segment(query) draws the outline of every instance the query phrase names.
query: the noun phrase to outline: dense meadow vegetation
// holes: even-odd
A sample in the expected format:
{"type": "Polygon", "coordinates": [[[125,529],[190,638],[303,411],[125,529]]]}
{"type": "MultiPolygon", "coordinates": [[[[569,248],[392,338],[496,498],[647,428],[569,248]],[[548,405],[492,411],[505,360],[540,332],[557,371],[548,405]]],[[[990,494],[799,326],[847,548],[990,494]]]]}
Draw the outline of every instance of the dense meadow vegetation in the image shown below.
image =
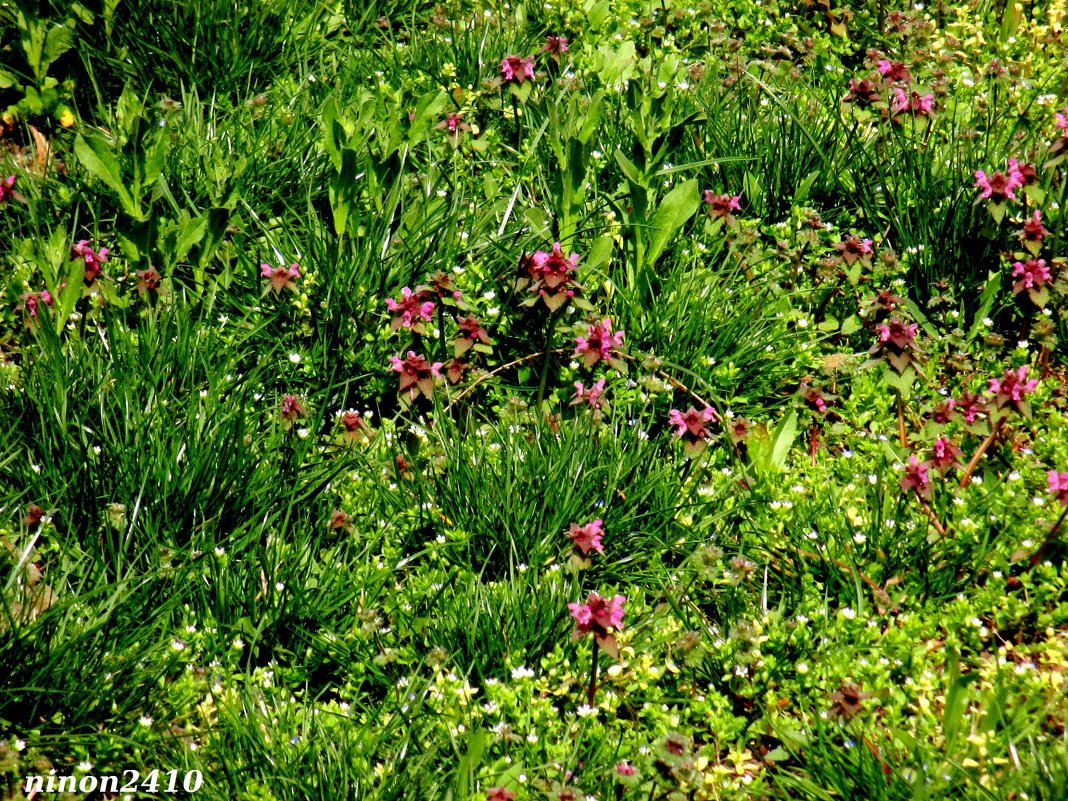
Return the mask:
{"type": "Polygon", "coordinates": [[[0,798],[39,798],[28,777],[75,777],[58,797],[103,798],[95,778],[137,770],[137,796],[264,801],[317,798],[514,801],[774,799],[1068,799],[1068,369],[1068,12],[1064,0],[903,3],[892,0],[577,0],[573,2],[373,0],[30,0],[0,6],[0,798]]]}

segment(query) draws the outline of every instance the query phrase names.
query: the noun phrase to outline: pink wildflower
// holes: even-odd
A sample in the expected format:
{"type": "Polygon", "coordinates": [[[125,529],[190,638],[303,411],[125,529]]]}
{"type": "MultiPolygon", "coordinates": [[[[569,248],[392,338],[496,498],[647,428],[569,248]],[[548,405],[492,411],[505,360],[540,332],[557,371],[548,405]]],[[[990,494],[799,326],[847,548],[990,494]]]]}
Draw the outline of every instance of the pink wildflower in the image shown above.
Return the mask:
{"type": "Polygon", "coordinates": [[[551,254],[539,250],[531,256],[530,269],[532,275],[550,289],[554,289],[569,281],[577,268],[578,254],[574,253],[567,257],[563,254],[560,243],[556,242],[553,246],[551,254]]]}
{"type": "Polygon", "coordinates": [[[158,291],[162,277],[158,271],[152,266],[144,270],[140,270],[136,271],[137,281],[136,288],[139,294],[143,295],[148,292],[154,292],[158,291]]]}
{"type": "Polygon", "coordinates": [[[593,549],[602,554],[604,553],[602,539],[604,533],[602,520],[597,519],[582,526],[572,523],[566,537],[572,540],[578,550],[586,557],[593,549]]]}
{"type": "Polygon", "coordinates": [[[821,414],[825,414],[827,410],[826,398],[821,390],[818,388],[805,385],[800,389],[801,398],[813,408],[821,414]]]}
{"type": "Polygon", "coordinates": [[[957,447],[945,436],[941,436],[935,440],[932,446],[932,457],[929,463],[939,472],[944,472],[953,466],[960,467],[960,461],[959,460],[962,455],[961,449],[957,447]]]}
{"type": "Polygon", "coordinates": [[[515,797],[513,792],[503,787],[497,787],[493,788],[489,788],[486,792],[486,801],[514,801],[515,797]]]}
{"type": "Polygon", "coordinates": [[[1068,107],[1065,107],[1062,113],[1055,113],[1055,125],[1063,131],[1063,137],[1068,139],[1068,107]]]}
{"type": "Polygon", "coordinates": [[[1018,173],[1011,173],[1007,175],[1001,172],[995,172],[988,176],[983,170],[976,170],[975,175],[975,187],[981,190],[980,198],[990,200],[995,203],[1002,203],[1009,199],[1016,200],[1015,190],[1023,185],[1018,173]]]}
{"type": "Polygon", "coordinates": [[[1041,242],[1043,238],[1050,233],[1043,225],[1040,210],[1033,210],[1032,216],[1024,221],[1023,228],[1019,235],[1022,240],[1026,242],[1041,242]]]}
{"type": "Polygon", "coordinates": [[[1038,182],[1038,176],[1034,165],[1026,162],[1020,163],[1015,157],[1008,159],[1008,172],[1010,176],[1013,176],[1020,186],[1030,186],[1038,182]]]}
{"type": "Polygon", "coordinates": [[[616,644],[613,632],[622,629],[624,596],[618,594],[612,598],[604,598],[591,591],[585,604],[572,602],[568,607],[575,622],[574,630],[572,636],[575,640],[586,634],[593,632],[598,645],[611,654],[616,653],[616,644]]]}
{"type": "Polygon", "coordinates": [[[281,404],[281,416],[287,429],[300,417],[306,413],[306,409],[295,395],[286,393],[283,398],[281,404]]]}
{"type": "Polygon", "coordinates": [[[906,323],[895,317],[887,322],[876,326],[879,342],[891,344],[897,348],[903,350],[913,342],[918,332],[918,325],[914,323],[906,323]]]}
{"type": "Polygon", "coordinates": [[[9,175],[8,177],[0,181],[0,203],[6,202],[6,200],[14,195],[14,187],[16,180],[16,175],[9,175]]]}
{"type": "Polygon", "coordinates": [[[339,421],[343,428],[342,437],[343,441],[349,443],[368,440],[373,436],[373,432],[363,416],[354,410],[350,409],[342,413],[339,417],[339,421]]]}
{"type": "Polygon", "coordinates": [[[538,251],[528,257],[525,263],[527,271],[534,283],[533,288],[551,311],[556,311],[569,299],[574,296],[577,285],[574,280],[579,255],[575,253],[565,256],[558,241],[549,253],[538,251]]]}
{"type": "Polygon", "coordinates": [[[722,218],[729,222],[734,219],[730,212],[740,210],[740,196],[727,194],[713,194],[711,190],[705,190],[703,197],[704,203],[709,206],[709,211],[712,218],[717,219],[722,218]]]}
{"type": "Polygon", "coordinates": [[[535,77],[533,68],[534,56],[524,58],[514,55],[509,55],[502,59],[501,66],[501,74],[505,81],[511,82],[517,84],[522,85],[527,78],[532,79],[535,77]]]}
{"type": "Polygon", "coordinates": [[[633,777],[636,773],[636,768],[628,762],[623,762],[615,765],[615,770],[618,775],[624,777],[633,777]]]}
{"type": "Polygon", "coordinates": [[[624,331],[613,332],[611,319],[606,317],[603,321],[590,325],[585,337],[576,337],[575,356],[581,356],[585,367],[590,368],[602,360],[606,361],[614,367],[618,366],[616,352],[623,344],[624,331]]]}
{"type": "Polygon", "coordinates": [[[879,101],[880,97],[877,86],[870,80],[866,78],[861,80],[849,79],[849,91],[842,101],[847,102],[855,102],[859,105],[866,106],[870,106],[879,101]]]}
{"type": "Polygon", "coordinates": [[[933,487],[928,473],[929,467],[928,463],[919,461],[914,454],[910,456],[909,462],[905,469],[905,474],[902,478],[900,484],[902,491],[914,490],[918,496],[929,501],[933,496],[933,487]]]}
{"type": "Polygon", "coordinates": [[[893,91],[894,97],[891,103],[891,112],[895,116],[907,111],[914,116],[932,116],[934,109],[934,94],[921,95],[915,91],[907,92],[900,87],[895,87],[893,91]]]}
{"type": "Polygon", "coordinates": [[[1057,496],[1058,502],[1062,505],[1068,505],[1068,472],[1059,472],[1051,469],[1047,475],[1049,491],[1057,496]]]}
{"type": "Polygon", "coordinates": [[[944,425],[948,423],[951,418],[957,403],[955,399],[950,398],[940,403],[932,412],[932,419],[935,423],[944,425]]]}
{"type": "Polygon", "coordinates": [[[462,361],[458,358],[454,358],[444,365],[446,378],[450,384],[455,385],[461,382],[465,373],[471,368],[471,365],[462,361]]]}
{"type": "Polygon", "coordinates": [[[352,516],[345,512],[340,510],[334,510],[332,513],[327,525],[328,529],[352,531],[352,516]]]}
{"type": "Polygon", "coordinates": [[[73,245],[71,251],[71,259],[81,258],[84,262],[84,281],[89,284],[93,282],[100,271],[101,265],[107,261],[108,248],[103,248],[95,253],[88,241],[83,239],[73,245]]]}
{"type": "Polygon", "coordinates": [[[489,345],[493,342],[479,320],[473,316],[469,315],[457,321],[458,329],[453,342],[455,357],[460,358],[477,343],[484,345],[489,345]]]}
{"type": "Polygon", "coordinates": [[[264,262],[261,266],[261,276],[269,279],[269,287],[265,291],[272,291],[279,294],[284,288],[296,292],[295,280],[300,277],[300,269],[296,263],[289,266],[272,267],[264,262]]]}
{"type": "Polygon", "coordinates": [[[38,317],[38,307],[39,303],[49,306],[53,304],[53,299],[49,291],[46,289],[39,292],[30,292],[22,295],[22,302],[18,308],[24,312],[28,325],[30,318],[38,317]]]}
{"type": "Polygon", "coordinates": [[[712,407],[706,407],[700,411],[691,406],[685,413],[675,409],[669,410],[669,423],[676,427],[674,438],[683,438],[684,446],[684,452],[687,457],[695,459],[705,450],[712,436],[705,425],[710,422],[719,422],[720,418],[712,407]]]}
{"type": "Polygon", "coordinates": [[[391,370],[400,374],[400,385],[398,390],[402,393],[407,392],[412,401],[421,393],[428,399],[432,398],[434,379],[441,376],[440,370],[443,364],[438,362],[431,364],[424,356],[417,354],[413,351],[409,351],[405,359],[395,356],[391,357],[391,370]]]}
{"type": "Polygon", "coordinates": [[[984,401],[982,397],[976,393],[964,392],[956,402],[957,410],[964,422],[971,424],[976,422],[981,414],[983,413],[984,401]]]}
{"type": "Polygon", "coordinates": [[[1038,379],[1026,380],[1029,369],[1028,365],[1023,365],[1015,370],[1007,369],[1001,379],[989,379],[989,391],[995,394],[996,405],[998,409],[1009,407],[1026,414],[1027,409],[1025,397],[1036,389],[1039,383],[1038,379]]]}
{"type": "Polygon", "coordinates": [[[850,235],[843,238],[842,242],[838,243],[834,246],[839,252],[846,263],[851,266],[859,259],[863,261],[869,261],[873,252],[871,239],[860,239],[858,236],[850,235]]]}
{"type": "Polygon", "coordinates": [[[546,36],[546,43],[542,46],[541,50],[549,54],[554,58],[558,60],[561,55],[569,50],[567,37],[563,36],[546,36]]]}
{"type": "Polygon", "coordinates": [[[601,379],[588,388],[580,381],[575,382],[575,395],[570,405],[575,405],[584,402],[593,410],[600,410],[607,406],[602,397],[605,390],[605,379],[601,379]]]}
{"type": "Polygon", "coordinates": [[[436,305],[421,291],[413,291],[408,287],[403,287],[400,301],[390,298],[385,301],[388,309],[396,314],[391,321],[391,330],[396,331],[403,327],[417,333],[423,333],[425,329],[422,322],[431,320],[436,305]]]}
{"type": "Polygon", "coordinates": [[[471,130],[471,126],[463,122],[460,113],[448,113],[443,121],[439,122],[435,127],[437,129],[445,129],[449,137],[451,138],[454,145],[458,143],[460,134],[471,130]]]}
{"type": "Polygon", "coordinates": [[[1013,289],[1014,294],[1018,294],[1026,289],[1039,289],[1053,279],[1045,259],[1029,259],[1023,262],[1018,261],[1013,264],[1013,278],[1019,279],[1014,282],[1013,289]]]}
{"type": "Polygon", "coordinates": [[[893,62],[885,58],[877,62],[876,67],[881,76],[888,82],[909,81],[911,77],[906,65],[902,62],[898,61],[893,62]]]}

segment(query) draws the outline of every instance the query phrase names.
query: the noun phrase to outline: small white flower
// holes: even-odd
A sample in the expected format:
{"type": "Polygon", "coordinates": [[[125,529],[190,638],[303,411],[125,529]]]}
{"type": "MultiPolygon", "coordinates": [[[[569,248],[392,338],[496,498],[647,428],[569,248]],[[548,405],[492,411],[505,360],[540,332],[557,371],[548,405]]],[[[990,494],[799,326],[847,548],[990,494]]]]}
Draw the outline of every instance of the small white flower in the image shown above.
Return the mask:
{"type": "Polygon", "coordinates": [[[592,707],[587,704],[582,704],[577,708],[576,713],[579,717],[583,718],[597,715],[598,711],[595,707],[592,707]]]}
{"type": "Polygon", "coordinates": [[[147,728],[153,726],[153,719],[148,716],[140,716],[139,721],[140,725],[147,728]]]}
{"type": "Polygon", "coordinates": [[[294,364],[299,364],[301,361],[301,354],[294,352],[288,355],[289,361],[294,364]]]}
{"type": "Polygon", "coordinates": [[[844,607],[839,610],[839,614],[843,617],[850,620],[855,619],[857,613],[850,607],[844,607]]]}

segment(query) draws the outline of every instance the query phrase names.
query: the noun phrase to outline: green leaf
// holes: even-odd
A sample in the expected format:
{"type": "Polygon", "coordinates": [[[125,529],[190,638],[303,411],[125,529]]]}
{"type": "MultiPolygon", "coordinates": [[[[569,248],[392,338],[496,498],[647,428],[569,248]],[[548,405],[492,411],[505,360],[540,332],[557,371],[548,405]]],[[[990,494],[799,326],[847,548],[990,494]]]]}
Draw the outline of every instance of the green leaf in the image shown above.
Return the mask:
{"type": "Polygon", "coordinates": [[[48,67],[66,52],[72,48],[74,43],[73,31],[66,26],[57,24],[50,29],[46,37],[40,64],[39,81],[47,72],[48,67]]]}
{"type": "Polygon", "coordinates": [[[76,138],[74,146],[76,157],[90,174],[102,181],[110,188],[117,193],[124,210],[129,215],[140,221],[144,219],[139,206],[122,181],[119,163],[114,154],[102,140],[96,137],[88,140],[79,133],[76,138]]]}
{"type": "Polygon", "coordinates": [[[614,250],[615,242],[611,236],[601,236],[593,243],[588,252],[584,261],[581,265],[584,270],[594,272],[609,261],[614,250]]]}
{"type": "Polygon", "coordinates": [[[582,144],[586,144],[595,132],[600,124],[604,109],[604,91],[598,91],[592,98],[589,106],[584,112],[583,123],[581,128],[577,137],[582,144]]]}
{"type": "Polygon", "coordinates": [[[996,271],[988,273],[988,278],[980,298],[980,303],[971,327],[968,333],[968,339],[973,340],[980,334],[983,319],[989,317],[1000,289],[1001,279],[1001,273],[996,271]]]}
{"type": "Polygon", "coordinates": [[[843,321],[841,328],[841,335],[848,336],[860,330],[862,326],[860,319],[857,315],[852,315],[843,321]]]}
{"type": "Polygon", "coordinates": [[[652,219],[652,234],[645,255],[647,266],[652,266],[678,231],[696,212],[701,202],[697,179],[690,179],[675,188],[664,197],[652,219]]]}
{"type": "Polygon", "coordinates": [[[587,15],[587,25],[589,29],[594,30],[600,29],[608,18],[611,12],[611,3],[607,0],[600,0],[592,4],[587,3],[586,9],[587,15]]]}
{"type": "Polygon", "coordinates": [[[813,186],[820,174],[820,170],[815,170],[810,173],[802,180],[794,194],[793,200],[795,204],[800,204],[805,202],[809,197],[813,186]]]}
{"type": "Polygon", "coordinates": [[[641,186],[644,185],[643,177],[634,163],[623,154],[622,150],[614,150],[614,156],[623,173],[627,180],[633,184],[641,186]]]}
{"type": "Polygon", "coordinates": [[[185,260],[191,248],[202,240],[208,228],[208,219],[205,215],[190,219],[189,213],[183,210],[179,220],[175,248],[175,259],[179,261],[185,260]]]}
{"type": "Polygon", "coordinates": [[[798,427],[798,419],[795,411],[791,411],[789,415],[785,416],[776,428],[770,454],[769,465],[781,471],[785,469],[789,452],[796,438],[798,427]]]}
{"type": "Polygon", "coordinates": [[[79,258],[71,261],[66,277],[66,284],[59,292],[57,313],[54,320],[57,333],[62,331],[82,294],[84,279],[85,262],[79,258]]]}
{"type": "Polygon", "coordinates": [[[549,232],[550,224],[550,220],[549,216],[543,209],[536,207],[529,207],[524,210],[523,214],[532,234],[540,236],[544,236],[549,232]]]}

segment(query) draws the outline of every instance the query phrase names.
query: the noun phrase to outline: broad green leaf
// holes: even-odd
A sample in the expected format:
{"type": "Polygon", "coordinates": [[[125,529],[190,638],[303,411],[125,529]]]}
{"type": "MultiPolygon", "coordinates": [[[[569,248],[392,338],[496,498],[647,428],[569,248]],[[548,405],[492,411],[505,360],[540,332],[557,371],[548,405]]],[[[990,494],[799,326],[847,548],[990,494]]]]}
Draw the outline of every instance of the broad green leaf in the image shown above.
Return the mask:
{"type": "Polygon", "coordinates": [[[791,411],[779,424],[776,428],[770,454],[770,465],[781,471],[785,468],[789,452],[796,438],[798,427],[798,421],[796,411],[791,411]]]}
{"type": "Polygon", "coordinates": [[[615,243],[611,236],[601,236],[593,243],[588,252],[584,261],[580,263],[580,268],[592,272],[598,271],[600,267],[608,262],[612,255],[615,243]]]}
{"type": "Polygon", "coordinates": [[[588,28],[594,30],[600,29],[611,13],[611,3],[607,0],[600,0],[591,4],[587,3],[586,7],[587,19],[586,19],[588,28]]]}
{"type": "Polygon", "coordinates": [[[531,232],[539,236],[545,236],[549,231],[549,226],[550,220],[545,211],[537,207],[528,207],[523,213],[531,232]]]}
{"type": "Polygon", "coordinates": [[[124,210],[136,219],[143,219],[139,204],[134,199],[122,181],[119,163],[110,149],[101,139],[94,137],[88,140],[79,133],[76,138],[74,148],[77,158],[90,174],[101,180],[110,188],[117,193],[124,210]]]}
{"type": "Polygon", "coordinates": [[[652,266],[678,231],[696,212],[701,202],[697,179],[690,179],[675,188],[664,197],[652,218],[652,233],[645,255],[647,267],[652,266]]]}
{"type": "Polygon", "coordinates": [[[188,213],[184,211],[179,221],[176,238],[175,253],[176,260],[181,261],[187,257],[191,248],[202,240],[208,228],[208,217],[200,216],[191,219],[188,213]]]}

